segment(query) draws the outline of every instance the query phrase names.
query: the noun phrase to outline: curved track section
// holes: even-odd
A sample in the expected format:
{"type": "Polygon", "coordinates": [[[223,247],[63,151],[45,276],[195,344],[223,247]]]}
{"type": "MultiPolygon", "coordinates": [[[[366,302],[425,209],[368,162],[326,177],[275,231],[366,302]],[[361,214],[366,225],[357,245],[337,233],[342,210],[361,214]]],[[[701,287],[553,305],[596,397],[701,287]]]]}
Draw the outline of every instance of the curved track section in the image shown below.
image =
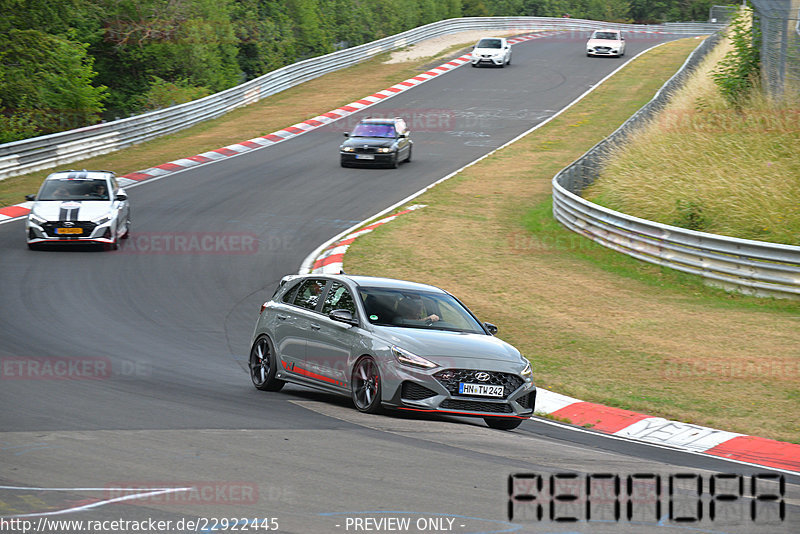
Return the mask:
{"type": "MultiPolygon", "coordinates": [[[[134,211],[133,239],[122,251],[63,250],[32,252],[25,249],[21,221],[0,225],[0,354],[3,372],[0,391],[0,518],[27,515],[89,519],[275,518],[281,532],[348,532],[382,518],[411,519],[415,531],[491,532],[538,531],[538,521],[508,523],[507,477],[514,473],[670,473],[690,471],[708,477],[716,471],[752,474],[752,469],[704,457],[561,428],[545,421],[528,421],[514,434],[489,430],[478,421],[395,416],[373,417],[358,413],[344,400],[289,386],[277,394],[262,394],[251,387],[245,368],[255,313],[283,274],[295,272],[306,254],[330,237],[468,163],[552,115],[621,64],[619,60],[583,56],[584,35],[574,34],[515,44],[513,65],[504,69],[462,67],[369,109],[366,113],[411,116],[415,160],[397,169],[340,169],[336,149],[348,124],[336,123],[279,144],[132,188],[129,193],[134,211]]],[[[675,530],[656,521],[583,523],[580,531],[602,532],[675,530]]],[[[628,40],[629,56],[672,36],[633,35],[628,40]]],[[[797,481],[789,476],[786,501],[788,515],[797,519],[797,481]]],[[[754,532],[748,516],[724,532],[754,532]]],[[[791,522],[770,525],[769,532],[792,532],[791,522]]],[[[549,532],[575,532],[550,522],[549,532]]],[[[226,529],[206,523],[205,531],[226,529]]],[[[753,502],[742,498],[742,511],[753,502]]]]}

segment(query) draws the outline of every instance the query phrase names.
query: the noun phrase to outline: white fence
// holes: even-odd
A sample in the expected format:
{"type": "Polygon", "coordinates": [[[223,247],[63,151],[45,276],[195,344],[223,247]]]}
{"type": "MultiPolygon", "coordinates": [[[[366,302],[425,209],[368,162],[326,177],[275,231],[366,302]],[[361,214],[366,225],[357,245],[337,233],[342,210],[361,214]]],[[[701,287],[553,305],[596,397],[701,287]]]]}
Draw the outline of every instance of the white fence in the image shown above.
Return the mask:
{"type": "Polygon", "coordinates": [[[117,150],[184,129],[200,122],[218,117],[228,112],[325,74],[357,63],[385,52],[402,48],[437,36],[472,30],[490,31],[501,30],[529,31],[544,30],[582,31],[601,28],[620,28],[624,30],[687,34],[710,34],[719,29],[719,25],[696,23],[653,25],[621,25],[578,19],[526,17],[508,17],[504,18],[467,18],[451,19],[434,23],[376,41],[326,55],[302,61],[276,70],[240,85],[195,101],[120,120],[0,145],[0,179],[61,165],[117,150]]]}
{"type": "Polygon", "coordinates": [[[693,231],[641,219],[599,206],[580,197],[579,193],[596,178],[605,152],[612,146],[621,142],[640,125],[664,106],[672,89],[680,84],[718,39],[710,38],[695,50],[679,72],[671,78],[652,100],[611,135],[553,178],[553,210],[555,218],[568,228],[612,249],[645,261],[705,277],[711,284],[761,296],[800,297],[800,247],[740,239],[693,231]]]}

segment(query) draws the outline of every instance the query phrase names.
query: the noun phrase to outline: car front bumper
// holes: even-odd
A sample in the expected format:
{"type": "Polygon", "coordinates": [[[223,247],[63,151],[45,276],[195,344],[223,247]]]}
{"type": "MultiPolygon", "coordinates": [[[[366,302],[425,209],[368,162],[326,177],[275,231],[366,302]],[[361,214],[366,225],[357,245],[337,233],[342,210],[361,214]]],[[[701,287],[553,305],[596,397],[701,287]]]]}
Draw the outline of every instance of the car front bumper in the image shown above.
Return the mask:
{"type": "Polygon", "coordinates": [[[366,153],[344,152],[340,152],[340,156],[342,164],[357,165],[386,165],[392,163],[397,157],[397,152],[381,153],[366,153]]]}
{"type": "Polygon", "coordinates": [[[471,57],[470,61],[474,65],[493,65],[498,66],[504,64],[505,60],[504,56],[494,56],[492,57],[471,57]]]}
{"type": "Polygon", "coordinates": [[[72,226],[63,225],[60,221],[49,221],[42,224],[38,224],[28,219],[26,223],[27,244],[91,243],[110,244],[114,243],[113,221],[109,221],[99,225],[86,221],[79,221],[71,222],[72,226]],[[80,229],[81,234],[59,234],[61,228],[80,229]]]}
{"type": "Polygon", "coordinates": [[[587,49],[587,55],[600,56],[620,56],[621,54],[620,50],[616,49],[604,48],[596,48],[594,49],[587,49]]]}
{"type": "MultiPolygon", "coordinates": [[[[394,383],[395,387],[390,399],[384,398],[384,405],[398,410],[448,414],[471,417],[495,417],[528,418],[533,415],[535,404],[536,388],[533,382],[507,372],[489,371],[493,375],[504,375],[516,378],[512,385],[506,384],[504,398],[458,394],[459,379],[444,381],[424,371],[410,371],[402,370],[388,382],[394,383]]],[[[463,373],[469,374],[475,370],[459,370],[463,373]]],[[[437,374],[443,370],[437,369],[437,374]]]]}

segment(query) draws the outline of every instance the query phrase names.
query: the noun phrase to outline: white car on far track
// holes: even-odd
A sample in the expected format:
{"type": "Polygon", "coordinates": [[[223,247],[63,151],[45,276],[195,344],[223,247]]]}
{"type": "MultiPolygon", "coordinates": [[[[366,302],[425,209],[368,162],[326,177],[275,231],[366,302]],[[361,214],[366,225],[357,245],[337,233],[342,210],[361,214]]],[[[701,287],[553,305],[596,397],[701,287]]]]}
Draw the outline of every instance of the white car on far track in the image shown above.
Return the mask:
{"type": "Polygon", "coordinates": [[[587,42],[586,47],[586,52],[587,56],[615,56],[620,57],[624,55],[625,51],[625,40],[622,34],[619,30],[595,30],[587,42]]]}
{"type": "Polygon", "coordinates": [[[470,58],[471,66],[476,67],[480,65],[484,65],[504,67],[511,64],[511,46],[505,38],[497,37],[487,37],[479,40],[474,47],[471,53],[470,58]]]}

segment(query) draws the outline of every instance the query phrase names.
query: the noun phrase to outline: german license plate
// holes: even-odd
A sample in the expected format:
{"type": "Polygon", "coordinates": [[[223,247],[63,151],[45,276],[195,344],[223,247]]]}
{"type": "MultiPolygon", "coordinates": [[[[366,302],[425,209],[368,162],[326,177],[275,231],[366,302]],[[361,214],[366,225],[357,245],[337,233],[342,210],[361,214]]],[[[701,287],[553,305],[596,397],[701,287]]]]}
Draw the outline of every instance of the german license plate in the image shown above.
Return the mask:
{"type": "Polygon", "coordinates": [[[500,385],[472,384],[473,383],[459,383],[459,394],[468,395],[472,395],[492,397],[503,397],[504,393],[504,386],[500,385]]]}
{"type": "Polygon", "coordinates": [[[60,235],[78,235],[83,233],[83,229],[81,228],[76,228],[72,227],[74,228],[58,228],[56,229],[56,233],[60,235]]]}
{"type": "Polygon", "coordinates": [[[371,154],[357,154],[356,157],[356,159],[367,160],[374,160],[375,158],[375,156],[371,154]]]}

